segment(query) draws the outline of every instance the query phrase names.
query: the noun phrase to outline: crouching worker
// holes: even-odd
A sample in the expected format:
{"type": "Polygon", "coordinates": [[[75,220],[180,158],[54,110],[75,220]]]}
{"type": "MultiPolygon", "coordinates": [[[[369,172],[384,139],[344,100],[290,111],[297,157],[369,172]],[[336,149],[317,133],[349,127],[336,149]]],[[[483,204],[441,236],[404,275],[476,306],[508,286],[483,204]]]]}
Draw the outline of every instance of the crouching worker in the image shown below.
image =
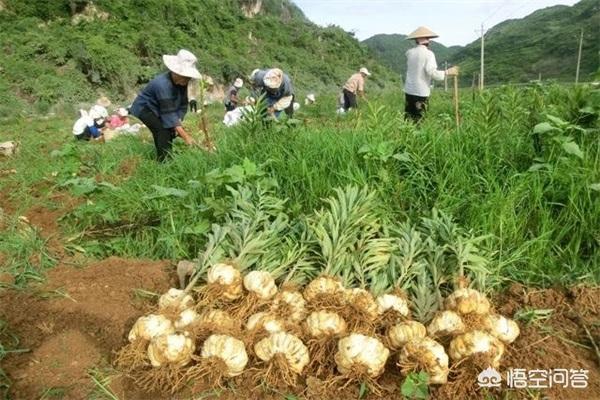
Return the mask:
{"type": "Polygon", "coordinates": [[[263,96],[266,102],[268,114],[278,118],[284,113],[291,118],[293,115],[294,91],[291,80],[288,75],[284,73],[281,69],[274,68],[266,70],[254,70],[250,76],[255,98],[263,96]]]}
{"type": "Polygon", "coordinates": [[[102,140],[102,126],[106,123],[98,111],[93,108],[88,112],[84,110],[80,110],[80,117],[74,124],[72,131],[75,139],[80,140],[102,140]]]}
{"type": "Polygon", "coordinates": [[[192,145],[196,143],[181,125],[186,113],[188,104],[187,91],[189,79],[200,79],[201,75],[196,68],[196,57],[189,51],[182,49],[175,55],[163,55],[163,62],[169,70],[155,77],[142,91],[134,101],[131,107],[131,114],[140,119],[152,133],[157,154],[157,158],[161,162],[167,158],[172,148],[172,142],[178,136],[182,138],[187,145],[192,145]]]}
{"type": "Polygon", "coordinates": [[[225,100],[224,101],[224,105],[227,112],[235,110],[242,102],[239,97],[239,92],[243,85],[243,81],[241,78],[237,78],[234,82],[229,88],[226,94],[225,100]]]}

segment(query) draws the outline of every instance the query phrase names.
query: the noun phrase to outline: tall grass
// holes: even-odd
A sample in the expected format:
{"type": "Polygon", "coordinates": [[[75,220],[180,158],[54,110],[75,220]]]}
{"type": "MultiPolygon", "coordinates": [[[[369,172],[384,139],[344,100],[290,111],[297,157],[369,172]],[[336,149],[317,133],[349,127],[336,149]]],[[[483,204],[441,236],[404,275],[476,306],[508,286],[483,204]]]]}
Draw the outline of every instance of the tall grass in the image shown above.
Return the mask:
{"type": "MultiPolygon", "coordinates": [[[[342,117],[333,115],[333,99],[320,98],[320,105],[300,110],[298,126],[275,125],[253,130],[243,126],[227,129],[213,124],[218,150],[214,155],[176,146],[174,159],[163,165],[154,162],[151,141],[126,136],[104,146],[72,143],[68,134],[57,130],[65,125],[57,120],[15,125],[26,150],[2,167],[18,166],[22,173],[5,178],[0,185],[15,189],[14,197],[45,181],[49,191],[69,191],[86,199],[64,219],[63,226],[92,256],[119,255],[176,259],[195,256],[204,245],[206,230],[227,210],[229,198],[227,187],[242,184],[274,186],[277,197],[287,200],[286,211],[293,219],[311,214],[338,187],[367,185],[377,191],[377,201],[389,222],[416,221],[436,208],[453,216],[459,225],[482,235],[490,235],[499,275],[506,279],[539,285],[600,280],[600,231],[600,193],[593,189],[600,180],[600,156],[597,114],[584,116],[581,109],[598,107],[598,103],[589,103],[595,94],[588,88],[569,90],[555,86],[534,86],[526,88],[501,87],[471,98],[463,93],[461,105],[462,125],[456,129],[450,97],[445,92],[434,94],[428,118],[418,127],[404,121],[399,94],[389,94],[362,104],[360,112],[342,117]],[[583,154],[581,158],[556,149],[551,138],[543,138],[540,146],[531,132],[536,124],[545,121],[548,113],[587,129],[573,136],[583,154]],[[137,167],[130,176],[123,175],[123,164],[135,162],[137,167]],[[46,147],[56,147],[53,157],[39,150],[40,142],[46,147]]],[[[217,106],[209,112],[212,120],[219,118],[217,106]]],[[[190,125],[197,123],[192,115],[190,125]]]]}

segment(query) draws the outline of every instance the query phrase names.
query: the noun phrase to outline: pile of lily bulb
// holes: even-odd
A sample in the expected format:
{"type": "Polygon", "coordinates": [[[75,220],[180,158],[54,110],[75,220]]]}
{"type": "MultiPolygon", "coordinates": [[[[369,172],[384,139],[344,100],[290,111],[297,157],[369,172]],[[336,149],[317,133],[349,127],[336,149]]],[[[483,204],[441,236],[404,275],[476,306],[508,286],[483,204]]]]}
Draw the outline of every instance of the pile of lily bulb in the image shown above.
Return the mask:
{"type": "Polygon", "coordinates": [[[237,268],[227,263],[217,263],[208,269],[205,285],[194,288],[194,296],[178,289],[171,289],[160,297],[156,312],[140,317],[135,323],[128,335],[129,343],[119,351],[116,362],[142,389],[174,392],[184,387],[223,387],[227,380],[249,378],[259,386],[266,384],[275,387],[294,387],[310,376],[332,383],[366,382],[371,388],[378,388],[377,380],[387,368],[394,368],[403,375],[418,371],[426,371],[430,384],[444,384],[448,381],[449,361],[464,363],[476,357],[480,363],[497,368],[507,345],[514,341],[519,334],[518,325],[513,321],[494,313],[486,296],[476,290],[464,287],[456,290],[445,299],[443,310],[439,311],[427,326],[411,319],[407,298],[399,291],[374,297],[369,291],[359,288],[345,288],[339,279],[331,276],[319,276],[302,288],[285,285],[279,289],[271,275],[264,271],[252,271],[243,276],[237,268]]]}

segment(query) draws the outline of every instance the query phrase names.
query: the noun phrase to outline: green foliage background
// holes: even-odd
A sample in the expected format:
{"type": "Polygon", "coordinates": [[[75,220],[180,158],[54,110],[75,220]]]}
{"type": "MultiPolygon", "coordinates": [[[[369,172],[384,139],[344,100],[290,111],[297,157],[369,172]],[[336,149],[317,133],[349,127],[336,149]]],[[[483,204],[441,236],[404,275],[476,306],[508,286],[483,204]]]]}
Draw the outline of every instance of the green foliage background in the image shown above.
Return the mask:
{"type": "Polygon", "coordinates": [[[72,17],[82,12],[91,2],[87,0],[47,0],[43,1],[5,0],[6,9],[0,12],[0,45],[4,51],[0,53],[0,116],[22,109],[29,103],[35,103],[37,111],[46,111],[56,103],[66,105],[93,100],[100,90],[121,100],[133,99],[137,88],[163,69],[160,55],[176,53],[180,48],[186,48],[197,54],[201,72],[211,75],[223,84],[238,76],[244,76],[257,67],[279,66],[290,73],[297,87],[307,92],[339,87],[355,69],[363,65],[374,71],[371,88],[397,84],[398,80],[389,70],[373,60],[370,51],[349,34],[337,27],[321,28],[307,20],[299,9],[287,0],[264,0],[262,11],[253,18],[246,18],[241,7],[247,0],[101,0],[93,3],[98,10],[110,14],[106,22],[99,19],[74,24],[72,17]]]}

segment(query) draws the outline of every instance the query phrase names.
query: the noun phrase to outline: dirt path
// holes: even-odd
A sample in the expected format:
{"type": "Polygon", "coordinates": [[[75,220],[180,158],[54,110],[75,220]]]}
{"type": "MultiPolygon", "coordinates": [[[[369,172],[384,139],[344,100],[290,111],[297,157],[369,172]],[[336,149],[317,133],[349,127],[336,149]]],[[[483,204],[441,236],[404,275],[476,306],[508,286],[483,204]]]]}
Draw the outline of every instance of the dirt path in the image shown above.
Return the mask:
{"type": "MultiPolygon", "coordinates": [[[[0,319],[6,321],[9,330],[21,340],[18,347],[28,349],[25,353],[11,354],[4,359],[2,365],[13,383],[10,393],[13,399],[37,399],[44,395],[65,399],[85,399],[93,388],[89,373],[93,368],[109,367],[115,351],[125,343],[126,335],[136,318],[148,310],[152,303],[140,290],[161,293],[176,283],[173,269],[165,262],[120,259],[113,257],[80,269],[62,265],[50,271],[45,285],[28,292],[6,291],[0,294],[0,319]]],[[[589,370],[588,389],[569,389],[555,387],[542,392],[551,399],[600,399],[600,372],[597,359],[584,326],[588,329],[596,341],[600,343],[600,288],[587,288],[531,290],[515,285],[497,299],[498,311],[509,317],[521,309],[552,310],[547,319],[533,318],[530,323],[520,322],[522,335],[509,348],[499,371],[505,376],[507,368],[544,369],[560,368],[589,370]]],[[[476,374],[451,373],[450,383],[432,391],[432,399],[484,399],[487,392],[476,385],[476,374]]],[[[169,399],[182,397],[143,393],[137,390],[127,378],[114,377],[110,389],[121,399],[169,399]]],[[[253,385],[243,377],[233,382],[236,392],[226,392],[219,398],[282,399],[282,395],[252,391],[253,385]]],[[[367,399],[398,399],[399,375],[388,371],[382,379],[383,395],[379,397],[368,395],[367,399]]],[[[294,391],[303,394],[297,398],[323,399],[327,396],[322,390],[323,383],[309,378],[305,386],[294,391]]],[[[350,388],[330,398],[358,398],[358,388],[350,388]]],[[[513,399],[529,398],[524,391],[513,391],[513,399]]],[[[490,391],[494,396],[500,392],[490,391]]]]}

